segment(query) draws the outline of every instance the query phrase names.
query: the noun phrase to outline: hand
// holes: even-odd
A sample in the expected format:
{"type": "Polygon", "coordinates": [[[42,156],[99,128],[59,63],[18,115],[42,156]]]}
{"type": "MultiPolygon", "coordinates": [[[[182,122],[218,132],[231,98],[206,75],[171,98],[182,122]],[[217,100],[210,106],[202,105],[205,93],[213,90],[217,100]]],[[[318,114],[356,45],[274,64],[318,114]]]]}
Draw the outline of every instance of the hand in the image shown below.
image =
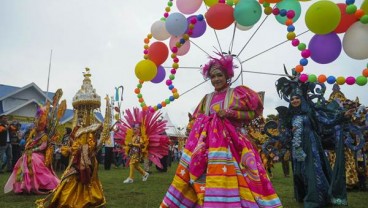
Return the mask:
{"type": "Polygon", "coordinates": [[[218,111],[217,114],[220,118],[225,118],[226,116],[226,111],[222,109],[218,111]]]}

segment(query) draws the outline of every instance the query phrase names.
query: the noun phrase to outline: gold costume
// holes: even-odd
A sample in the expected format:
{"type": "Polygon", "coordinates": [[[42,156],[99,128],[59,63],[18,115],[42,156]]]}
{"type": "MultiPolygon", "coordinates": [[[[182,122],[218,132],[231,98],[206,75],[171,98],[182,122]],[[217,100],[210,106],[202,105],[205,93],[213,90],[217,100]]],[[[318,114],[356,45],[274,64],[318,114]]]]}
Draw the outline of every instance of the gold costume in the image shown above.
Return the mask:
{"type": "Polygon", "coordinates": [[[98,177],[98,162],[96,158],[97,153],[109,134],[111,121],[110,117],[111,111],[108,98],[106,100],[106,111],[105,120],[103,124],[96,122],[94,118],[94,110],[100,107],[100,96],[97,95],[91,84],[89,69],[85,70],[83,84],[81,88],[73,98],[74,113],[76,124],[70,136],[70,146],[62,146],[61,151],[64,156],[70,155],[69,165],[62,175],[60,184],[46,198],[36,201],[38,208],[75,208],[104,207],[106,202],[101,184],[98,177]]]}

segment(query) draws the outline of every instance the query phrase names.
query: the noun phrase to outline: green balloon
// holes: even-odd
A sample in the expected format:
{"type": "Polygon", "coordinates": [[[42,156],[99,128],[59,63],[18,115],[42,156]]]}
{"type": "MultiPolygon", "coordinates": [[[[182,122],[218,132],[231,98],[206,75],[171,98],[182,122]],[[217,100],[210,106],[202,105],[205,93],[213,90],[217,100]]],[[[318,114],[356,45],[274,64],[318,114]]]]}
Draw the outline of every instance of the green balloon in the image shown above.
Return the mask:
{"type": "Polygon", "coordinates": [[[334,2],[325,0],[322,0],[315,3],[309,7],[306,13],[305,18],[305,22],[309,30],[316,34],[321,34],[319,35],[327,34],[335,30],[338,25],[339,25],[341,17],[341,13],[339,7],[334,2]]]}
{"type": "MultiPolygon", "coordinates": [[[[299,18],[301,14],[301,5],[299,1],[297,0],[284,0],[277,3],[276,6],[279,10],[285,9],[286,11],[293,10],[295,13],[295,15],[292,20],[294,24],[299,18]]],[[[281,15],[276,15],[275,17],[277,21],[281,24],[285,25],[285,20],[286,22],[287,18],[286,16],[282,17],[281,15]]]]}
{"type": "Polygon", "coordinates": [[[260,4],[255,0],[242,0],[244,1],[240,1],[235,5],[234,12],[234,17],[237,23],[243,26],[251,26],[257,23],[261,17],[262,13],[262,10],[260,4]]]}
{"type": "Polygon", "coordinates": [[[358,76],[356,79],[356,84],[360,86],[363,86],[367,84],[367,77],[362,76],[358,76]]]}
{"type": "Polygon", "coordinates": [[[306,44],[304,43],[300,43],[298,46],[298,50],[303,51],[305,48],[306,50],[306,44]]]}
{"type": "Polygon", "coordinates": [[[317,76],[314,74],[310,74],[308,77],[308,81],[314,83],[317,81],[317,76]]]}

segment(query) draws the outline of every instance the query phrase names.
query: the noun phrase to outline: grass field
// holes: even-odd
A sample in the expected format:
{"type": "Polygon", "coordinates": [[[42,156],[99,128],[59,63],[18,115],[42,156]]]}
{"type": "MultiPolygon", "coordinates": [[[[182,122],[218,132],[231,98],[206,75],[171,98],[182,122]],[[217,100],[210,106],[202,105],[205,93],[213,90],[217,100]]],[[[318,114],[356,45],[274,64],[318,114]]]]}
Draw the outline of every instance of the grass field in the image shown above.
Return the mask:
{"type": "MultiPolygon", "coordinates": [[[[152,173],[146,182],[142,182],[140,176],[136,178],[135,182],[131,184],[123,184],[123,180],[128,176],[129,169],[127,168],[112,169],[108,171],[104,170],[102,166],[100,166],[99,176],[103,186],[108,208],[156,208],[158,207],[172,180],[176,168],[175,164],[167,173],[160,173],[152,166],[152,173]]],[[[292,179],[283,177],[280,165],[276,164],[275,168],[273,169],[274,175],[272,182],[285,208],[297,208],[304,206],[293,201],[293,190],[292,179]]],[[[26,194],[18,195],[12,193],[4,194],[1,190],[0,197],[0,208],[25,208],[34,207],[34,201],[43,197],[39,195],[30,195],[26,194]]],[[[361,208],[368,207],[367,203],[363,202],[368,198],[368,192],[349,192],[348,197],[349,207],[356,208],[361,208]]],[[[3,188],[9,176],[9,173],[0,174],[0,186],[3,188]]]]}

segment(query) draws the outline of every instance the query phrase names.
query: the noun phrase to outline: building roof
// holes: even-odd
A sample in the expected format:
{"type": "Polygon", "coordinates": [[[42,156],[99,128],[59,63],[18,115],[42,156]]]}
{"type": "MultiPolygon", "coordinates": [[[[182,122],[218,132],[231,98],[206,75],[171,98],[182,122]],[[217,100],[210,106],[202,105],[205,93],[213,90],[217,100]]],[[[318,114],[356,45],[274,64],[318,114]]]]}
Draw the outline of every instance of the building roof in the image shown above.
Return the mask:
{"type": "MultiPolygon", "coordinates": [[[[46,92],[41,90],[34,82],[22,87],[11,86],[9,85],[0,84],[0,115],[4,113],[2,102],[4,99],[22,91],[28,88],[33,87],[37,90],[42,94],[48,97],[48,99],[52,100],[52,99],[55,94],[54,92],[46,92]]],[[[62,124],[68,122],[73,119],[73,115],[74,113],[73,109],[66,109],[64,115],[61,119],[60,123],[62,124]]],[[[31,103],[37,103],[37,101],[35,100],[30,100],[25,103],[19,106],[15,106],[12,110],[5,113],[10,113],[15,111],[31,103]]],[[[101,122],[105,121],[101,113],[99,112],[95,112],[95,117],[101,122]]]]}

